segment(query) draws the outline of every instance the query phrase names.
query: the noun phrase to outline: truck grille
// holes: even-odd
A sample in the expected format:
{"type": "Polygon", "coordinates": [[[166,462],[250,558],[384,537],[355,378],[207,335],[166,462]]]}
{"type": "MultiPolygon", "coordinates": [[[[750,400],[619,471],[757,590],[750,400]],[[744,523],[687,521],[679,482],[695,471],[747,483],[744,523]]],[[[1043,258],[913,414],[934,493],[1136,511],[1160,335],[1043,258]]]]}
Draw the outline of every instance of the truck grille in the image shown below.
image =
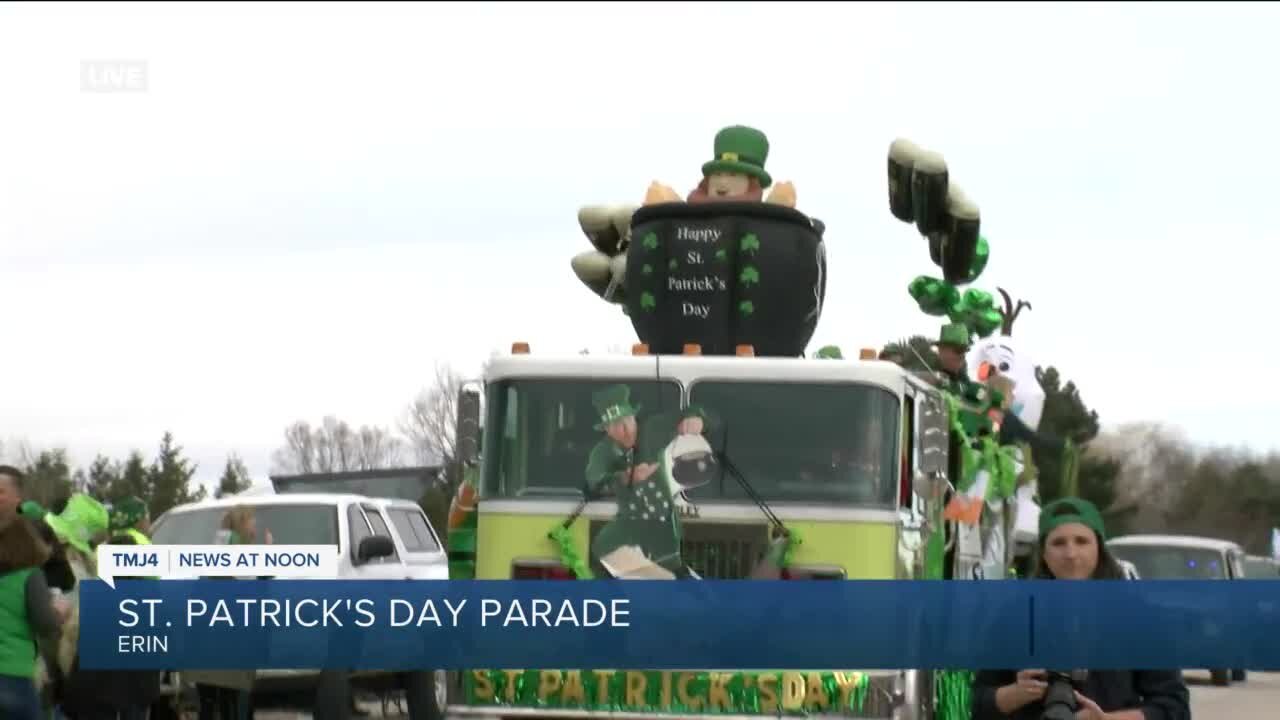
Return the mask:
{"type": "MultiPolygon", "coordinates": [[[[685,520],[682,524],[683,536],[681,550],[684,561],[699,577],[706,579],[746,579],[764,556],[768,540],[767,526],[761,523],[741,524],[717,523],[685,520]]],[[[608,521],[604,520],[593,520],[589,532],[592,539],[608,521]]]]}
{"type": "Polygon", "coordinates": [[[707,579],[743,579],[748,577],[764,556],[767,545],[767,527],[759,524],[686,523],[683,528],[682,555],[686,564],[701,577],[707,579]]]}

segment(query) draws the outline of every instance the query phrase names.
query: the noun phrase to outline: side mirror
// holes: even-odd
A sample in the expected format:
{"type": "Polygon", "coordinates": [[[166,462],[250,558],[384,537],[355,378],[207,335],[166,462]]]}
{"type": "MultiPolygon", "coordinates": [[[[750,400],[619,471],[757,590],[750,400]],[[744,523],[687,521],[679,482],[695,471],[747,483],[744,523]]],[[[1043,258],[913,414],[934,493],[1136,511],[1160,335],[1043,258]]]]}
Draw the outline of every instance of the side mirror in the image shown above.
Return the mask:
{"type": "Polygon", "coordinates": [[[460,388],[457,403],[457,423],[455,437],[455,450],[459,461],[465,466],[475,465],[479,461],[481,434],[481,392],[475,383],[466,383],[460,388]]]}
{"type": "Polygon", "coordinates": [[[947,475],[949,463],[950,430],[946,411],[941,396],[934,393],[927,393],[920,396],[919,411],[919,470],[927,476],[934,477],[947,475]]]}
{"type": "Polygon", "coordinates": [[[382,535],[373,535],[363,539],[358,546],[356,555],[359,563],[365,563],[378,558],[391,556],[394,552],[394,544],[389,537],[382,535]]]}

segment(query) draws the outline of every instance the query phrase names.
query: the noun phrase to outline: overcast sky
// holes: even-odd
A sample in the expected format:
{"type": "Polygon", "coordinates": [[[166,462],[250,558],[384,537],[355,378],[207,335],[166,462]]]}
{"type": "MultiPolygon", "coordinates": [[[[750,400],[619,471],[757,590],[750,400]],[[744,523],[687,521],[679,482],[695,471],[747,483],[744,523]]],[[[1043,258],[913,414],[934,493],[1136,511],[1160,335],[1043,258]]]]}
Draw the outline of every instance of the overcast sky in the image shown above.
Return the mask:
{"type": "Polygon", "coordinates": [[[902,135],[945,154],[956,182],[980,205],[993,256],[979,288],[1005,287],[1035,305],[1019,319],[1016,334],[1038,362],[1056,364],[1108,424],[1153,419],[1178,425],[1199,442],[1275,448],[1280,388],[1268,380],[1280,342],[1267,300],[1280,256],[1274,210],[1280,156],[1276,83],[1280,13],[1271,5],[965,4],[466,5],[146,4],[65,6],[0,4],[0,282],[5,340],[0,356],[0,438],[69,448],[77,460],[153,447],[167,428],[199,462],[201,480],[215,480],[228,451],[239,451],[260,480],[288,422],[334,414],[356,423],[391,424],[440,359],[476,373],[490,352],[520,338],[542,353],[633,342],[628,319],[577,283],[568,258],[590,247],[575,223],[580,204],[640,201],[651,179],[689,191],[722,125],[748,123],[768,133],[773,178],[796,182],[800,209],[826,222],[831,287],[811,350],[829,342],[853,349],[939,328],[905,293],[914,275],[936,272],[922,238],[888,213],[884,162],[889,142],[902,135]],[[83,93],[82,60],[145,60],[146,93],[83,93]]]}

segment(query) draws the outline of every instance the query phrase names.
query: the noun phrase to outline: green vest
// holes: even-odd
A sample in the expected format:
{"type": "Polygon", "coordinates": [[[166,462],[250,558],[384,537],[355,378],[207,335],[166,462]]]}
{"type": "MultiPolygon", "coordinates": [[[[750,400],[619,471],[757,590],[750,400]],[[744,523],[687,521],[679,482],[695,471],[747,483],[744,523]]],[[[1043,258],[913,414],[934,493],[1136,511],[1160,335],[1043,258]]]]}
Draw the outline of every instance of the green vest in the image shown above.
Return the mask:
{"type": "Polygon", "coordinates": [[[36,663],[36,642],[29,623],[26,605],[26,584],[29,577],[38,568],[28,568],[7,573],[0,577],[0,675],[27,678],[34,678],[36,663]]]}

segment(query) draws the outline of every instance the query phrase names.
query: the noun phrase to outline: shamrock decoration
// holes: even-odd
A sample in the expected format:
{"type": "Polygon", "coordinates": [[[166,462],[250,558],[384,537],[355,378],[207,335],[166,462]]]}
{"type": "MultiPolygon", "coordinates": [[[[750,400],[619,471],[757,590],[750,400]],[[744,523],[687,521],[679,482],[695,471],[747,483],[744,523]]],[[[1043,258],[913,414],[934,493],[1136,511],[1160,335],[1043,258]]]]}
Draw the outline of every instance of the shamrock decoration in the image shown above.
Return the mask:
{"type": "Polygon", "coordinates": [[[642,247],[648,250],[656,249],[658,245],[658,240],[656,234],[652,232],[648,232],[642,239],[642,247]]]}
{"type": "Polygon", "coordinates": [[[656,301],[652,293],[646,291],[641,294],[640,303],[642,308],[647,311],[653,310],[656,306],[656,301]]]}
{"type": "Polygon", "coordinates": [[[759,282],[759,271],[753,266],[747,266],[741,271],[739,279],[741,283],[745,286],[756,284],[759,282]]]}
{"type": "Polygon", "coordinates": [[[748,300],[744,300],[739,303],[739,311],[742,315],[749,316],[753,314],[754,310],[754,305],[752,301],[748,300]]]}
{"type": "Polygon", "coordinates": [[[715,260],[723,262],[727,260],[727,254],[726,249],[722,248],[717,250],[714,256],[715,260]]]}
{"type": "Polygon", "coordinates": [[[753,253],[759,250],[760,246],[759,238],[753,233],[749,233],[744,235],[740,242],[740,251],[744,253],[753,253]]]}

